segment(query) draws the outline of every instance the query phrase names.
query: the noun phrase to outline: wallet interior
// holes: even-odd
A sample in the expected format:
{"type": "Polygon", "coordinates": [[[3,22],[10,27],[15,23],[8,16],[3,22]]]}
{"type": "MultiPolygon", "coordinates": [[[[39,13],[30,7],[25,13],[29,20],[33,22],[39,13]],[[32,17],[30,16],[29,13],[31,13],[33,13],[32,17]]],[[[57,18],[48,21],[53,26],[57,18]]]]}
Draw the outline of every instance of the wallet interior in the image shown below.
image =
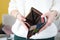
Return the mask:
{"type": "MultiPolygon", "coordinates": [[[[41,23],[41,17],[42,13],[36,9],[32,7],[31,10],[31,12],[27,15],[26,20],[26,22],[31,26],[41,23]]],[[[25,25],[29,26],[27,24],[25,25]]],[[[28,27],[28,28],[29,28],[30,27],[28,27]]]]}

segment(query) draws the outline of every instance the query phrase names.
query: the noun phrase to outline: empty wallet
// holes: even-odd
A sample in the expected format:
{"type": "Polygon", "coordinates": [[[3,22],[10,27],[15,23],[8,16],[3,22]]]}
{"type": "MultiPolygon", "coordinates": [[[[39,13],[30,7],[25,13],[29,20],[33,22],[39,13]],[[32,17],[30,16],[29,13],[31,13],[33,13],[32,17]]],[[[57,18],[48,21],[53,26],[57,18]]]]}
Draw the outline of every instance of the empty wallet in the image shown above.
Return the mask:
{"type": "MultiPolygon", "coordinates": [[[[26,21],[24,22],[26,22],[31,26],[41,23],[41,17],[42,13],[36,9],[32,7],[30,12],[26,18],[26,21]]],[[[28,29],[30,27],[25,23],[27,25],[28,29]]]]}
{"type": "MultiPolygon", "coordinates": [[[[42,13],[36,9],[32,7],[30,13],[27,15],[26,20],[25,22],[29,23],[28,24],[25,23],[27,27],[28,29],[30,29],[30,27],[34,25],[41,24],[41,26],[37,28],[37,32],[36,32],[33,30],[30,31],[30,30],[28,30],[27,38],[31,37],[33,35],[39,31],[45,24],[45,18],[43,24],[41,18],[42,13]],[[27,25],[29,24],[30,26],[27,25]]],[[[36,30],[36,29],[35,28],[35,30],[36,30]]]]}

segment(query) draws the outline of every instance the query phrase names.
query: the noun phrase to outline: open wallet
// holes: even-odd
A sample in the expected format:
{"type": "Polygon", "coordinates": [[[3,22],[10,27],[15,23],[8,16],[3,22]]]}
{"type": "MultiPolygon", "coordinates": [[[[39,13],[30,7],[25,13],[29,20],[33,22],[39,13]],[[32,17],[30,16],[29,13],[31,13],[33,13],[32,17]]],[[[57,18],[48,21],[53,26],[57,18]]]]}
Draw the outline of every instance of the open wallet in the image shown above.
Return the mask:
{"type": "Polygon", "coordinates": [[[28,29],[27,39],[29,39],[32,36],[39,32],[40,29],[43,28],[44,25],[47,23],[45,22],[45,18],[41,18],[42,13],[36,9],[32,7],[30,13],[27,15],[26,20],[25,22],[28,22],[24,24],[27,26],[28,29]],[[36,25],[36,28],[32,30],[29,29],[34,27],[31,26],[36,25]],[[27,23],[29,23],[27,24],[27,23]],[[28,25],[28,24],[30,24],[28,25]],[[30,25],[30,26],[29,25],[30,25]]]}

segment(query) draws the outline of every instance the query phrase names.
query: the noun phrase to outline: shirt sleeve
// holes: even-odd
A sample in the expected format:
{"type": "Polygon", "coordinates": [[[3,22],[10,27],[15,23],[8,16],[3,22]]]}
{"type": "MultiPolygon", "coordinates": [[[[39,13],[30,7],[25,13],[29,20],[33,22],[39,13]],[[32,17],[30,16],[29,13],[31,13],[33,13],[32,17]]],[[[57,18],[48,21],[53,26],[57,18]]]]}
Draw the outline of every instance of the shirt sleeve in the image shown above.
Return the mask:
{"type": "Polygon", "coordinates": [[[11,14],[11,11],[16,9],[16,1],[14,0],[10,0],[8,8],[8,14],[11,14]]]}

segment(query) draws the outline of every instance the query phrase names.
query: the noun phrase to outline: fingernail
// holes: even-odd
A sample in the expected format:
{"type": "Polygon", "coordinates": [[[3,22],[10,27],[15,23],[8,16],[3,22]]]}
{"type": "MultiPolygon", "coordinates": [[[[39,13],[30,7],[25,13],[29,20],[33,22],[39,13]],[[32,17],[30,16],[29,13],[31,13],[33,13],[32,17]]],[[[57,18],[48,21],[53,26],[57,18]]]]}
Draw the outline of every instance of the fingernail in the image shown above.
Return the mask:
{"type": "Polygon", "coordinates": [[[23,20],[26,21],[26,19],[23,20]]]}
{"type": "Polygon", "coordinates": [[[42,18],[45,16],[41,15],[42,18]]]}

